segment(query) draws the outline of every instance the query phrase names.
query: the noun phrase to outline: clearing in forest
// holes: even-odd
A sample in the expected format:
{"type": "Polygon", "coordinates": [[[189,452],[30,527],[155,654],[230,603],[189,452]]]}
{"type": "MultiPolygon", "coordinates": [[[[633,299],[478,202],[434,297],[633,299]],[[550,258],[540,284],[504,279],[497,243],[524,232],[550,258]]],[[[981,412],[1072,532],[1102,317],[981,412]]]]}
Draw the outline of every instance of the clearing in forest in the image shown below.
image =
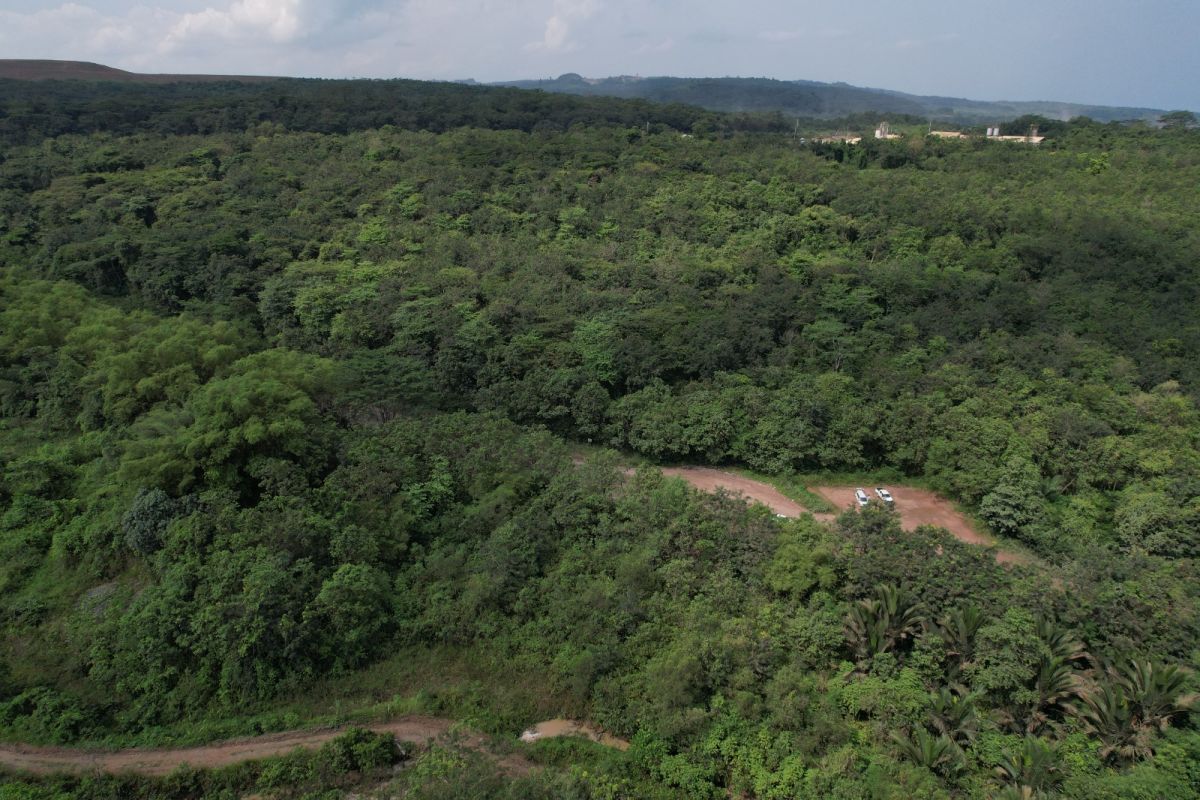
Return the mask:
{"type": "MultiPolygon", "coordinates": [[[[177,748],[133,748],[109,751],[11,744],[0,745],[0,767],[16,771],[39,774],[104,772],[113,773],[130,772],[153,776],[166,775],[185,764],[195,768],[219,768],[240,762],[284,755],[296,749],[316,749],[345,731],[345,727],[289,731],[198,746],[177,748]]],[[[392,733],[398,741],[421,744],[447,733],[452,725],[450,720],[432,717],[412,716],[386,723],[369,724],[361,726],[377,733],[392,733]]]]}
{"type": "MultiPolygon", "coordinates": [[[[911,531],[925,524],[945,529],[959,541],[977,546],[992,547],[997,544],[991,536],[981,531],[948,500],[928,490],[902,486],[889,486],[904,530],[911,531]]],[[[708,493],[722,489],[743,495],[747,500],[764,504],[777,514],[787,517],[796,517],[809,512],[800,504],[769,484],[712,467],[662,467],[663,475],[680,478],[694,487],[708,493]]],[[[855,486],[818,486],[810,488],[840,509],[855,507],[855,486]]],[[[1001,563],[1029,563],[1031,559],[1026,554],[997,548],[996,560],[1001,563]]],[[[827,522],[835,520],[836,514],[815,513],[814,518],[827,522]]],[[[871,497],[875,497],[873,486],[864,487],[871,497]]]]}
{"type": "MultiPolygon", "coordinates": [[[[151,776],[166,775],[184,765],[196,768],[220,768],[241,762],[285,755],[296,749],[316,749],[347,730],[347,726],[318,729],[294,730],[196,746],[175,748],[132,748],[110,751],[0,743],[0,768],[36,774],[108,772],[113,773],[129,772],[151,776]]],[[[415,715],[381,723],[370,723],[359,726],[377,733],[392,733],[398,742],[423,745],[447,735],[454,724],[451,719],[415,715]]],[[[625,751],[630,743],[601,731],[586,723],[567,719],[554,719],[535,725],[522,735],[521,740],[527,742],[563,736],[581,736],[609,747],[625,751]]],[[[524,775],[534,768],[534,763],[519,753],[495,754],[481,735],[463,731],[455,742],[493,757],[502,771],[510,775],[524,775]]]]}
{"type": "MultiPolygon", "coordinates": [[[[995,539],[981,531],[948,500],[930,491],[911,487],[888,485],[888,489],[894,498],[895,511],[899,514],[902,528],[909,532],[925,524],[943,528],[960,541],[977,546],[991,547],[996,545],[995,539]]],[[[849,508],[856,505],[855,486],[817,486],[811,488],[839,508],[849,508]]],[[[1000,549],[996,550],[996,560],[1001,563],[1029,563],[1030,558],[1022,553],[1000,549]]],[[[869,496],[874,500],[875,494],[873,486],[864,486],[869,496]]]]}
{"type": "MultiPolygon", "coordinates": [[[[668,467],[661,470],[664,475],[672,477],[679,477],[696,488],[706,492],[714,492],[720,489],[742,494],[750,501],[755,501],[765,505],[777,514],[791,518],[797,517],[809,512],[802,505],[784,495],[771,485],[732,473],[716,469],[700,467],[668,467]]],[[[831,514],[813,514],[818,519],[829,521],[835,517],[831,514]]]]}

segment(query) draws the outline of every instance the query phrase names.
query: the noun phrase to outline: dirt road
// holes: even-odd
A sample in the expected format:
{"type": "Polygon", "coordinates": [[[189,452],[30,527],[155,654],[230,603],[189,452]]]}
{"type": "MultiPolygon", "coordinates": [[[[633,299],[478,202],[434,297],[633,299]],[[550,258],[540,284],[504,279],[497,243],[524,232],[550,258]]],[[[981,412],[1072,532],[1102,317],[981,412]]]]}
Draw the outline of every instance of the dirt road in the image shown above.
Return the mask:
{"type": "MultiPolygon", "coordinates": [[[[166,775],[183,765],[199,768],[217,768],[246,761],[284,755],[298,748],[315,749],[342,733],[351,725],[319,729],[296,730],[193,747],[161,749],[137,748],[109,751],[8,744],[0,744],[0,768],[37,774],[63,773],[130,772],[153,776],[166,775]]],[[[389,722],[359,725],[376,733],[391,733],[401,742],[423,745],[448,733],[455,722],[449,719],[414,715],[389,722]]],[[[601,744],[621,750],[629,748],[628,742],[605,733],[585,723],[567,719],[555,719],[540,723],[524,732],[520,738],[527,742],[563,736],[583,736],[601,744]]],[[[518,752],[494,754],[483,736],[469,732],[454,740],[459,745],[483,752],[493,757],[501,770],[510,775],[523,775],[535,768],[535,764],[518,752]]]]}
{"type": "MultiPolygon", "coordinates": [[[[343,732],[348,726],[333,728],[291,731],[186,748],[164,749],[133,748],[114,751],[106,751],[7,744],[0,745],[0,766],[14,770],[42,774],[61,772],[87,773],[96,772],[135,772],[147,775],[165,775],[184,764],[199,768],[215,768],[245,761],[283,755],[297,748],[315,749],[343,732]]],[[[432,717],[412,716],[389,722],[361,726],[376,732],[394,734],[399,741],[421,744],[445,734],[453,724],[450,720],[432,717]]]]}
{"type": "MultiPolygon", "coordinates": [[[[681,478],[696,488],[710,493],[720,489],[742,494],[750,501],[762,503],[775,512],[786,517],[796,517],[809,512],[802,505],[784,495],[769,484],[743,477],[736,474],[716,469],[700,467],[669,467],[661,470],[664,475],[681,478]]],[[[834,515],[816,514],[817,519],[832,519],[834,515]]]]}
{"type": "MultiPolygon", "coordinates": [[[[902,529],[911,531],[923,525],[931,525],[944,528],[960,541],[977,546],[990,547],[996,544],[994,539],[974,526],[970,520],[958,511],[950,501],[930,491],[909,487],[889,485],[888,488],[894,498],[896,510],[900,516],[902,529]]],[[[856,504],[855,487],[847,486],[819,486],[810,488],[840,508],[850,508],[856,504]]],[[[1029,563],[1030,559],[1025,554],[999,549],[996,553],[996,560],[1001,563],[1029,563]]],[[[866,486],[869,497],[875,498],[874,486],[866,486]]]]}
{"type": "Polygon", "coordinates": [[[602,731],[586,723],[564,718],[558,718],[538,723],[522,733],[520,740],[526,742],[534,742],[544,738],[553,738],[565,736],[580,736],[603,745],[624,751],[631,747],[629,742],[602,731]]]}
{"type": "MultiPolygon", "coordinates": [[[[904,530],[911,531],[922,525],[931,525],[943,528],[960,541],[981,547],[993,547],[997,543],[990,536],[976,528],[968,518],[958,511],[950,501],[930,491],[911,487],[889,486],[904,530]]],[[[779,514],[788,517],[796,517],[809,512],[802,505],[784,495],[768,484],[725,471],[702,467],[668,467],[661,470],[664,475],[681,478],[696,488],[708,492],[724,489],[745,496],[748,501],[760,502],[779,514]]],[[[853,507],[856,503],[853,486],[819,486],[810,488],[841,509],[853,507]]],[[[998,548],[994,554],[999,563],[1027,564],[1032,560],[1025,554],[998,548]]],[[[817,513],[813,516],[822,521],[832,521],[837,515],[817,513]]],[[[874,487],[865,487],[870,496],[874,498],[874,487]]]]}

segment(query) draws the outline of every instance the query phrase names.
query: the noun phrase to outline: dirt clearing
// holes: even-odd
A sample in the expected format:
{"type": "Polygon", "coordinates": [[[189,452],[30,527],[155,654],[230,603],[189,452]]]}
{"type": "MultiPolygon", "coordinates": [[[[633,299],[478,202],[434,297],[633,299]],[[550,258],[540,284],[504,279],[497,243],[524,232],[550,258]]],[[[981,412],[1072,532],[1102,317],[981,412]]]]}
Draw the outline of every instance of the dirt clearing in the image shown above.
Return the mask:
{"type": "Polygon", "coordinates": [[[533,742],[546,738],[552,738],[566,736],[580,736],[601,744],[621,750],[627,750],[630,745],[628,741],[613,736],[585,723],[568,719],[559,718],[540,722],[522,733],[520,740],[526,742],[533,742]]]}
{"type": "MultiPolygon", "coordinates": [[[[790,518],[800,516],[809,512],[802,505],[784,495],[771,485],[717,469],[698,467],[669,467],[661,470],[664,475],[681,478],[696,488],[706,492],[714,492],[718,489],[724,489],[730,492],[744,495],[747,500],[762,503],[777,514],[790,518]]],[[[831,520],[834,515],[816,514],[817,519],[831,520]]]]}
{"type": "MultiPolygon", "coordinates": [[[[170,749],[151,749],[135,748],[113,751],[85,750],[12,744],[0,745],[0,766],[13,770],[41,774],[60,772],[84,773],[99,772],[134,772],[146,775],[165,775],[185,764],[198,768],[217,768],[245,761],[283,755],[297,748],[314,749],[344,732],[348,726],[326,729],[290,731],[193,747],[170,749]]],[[[394,734],[398,741],[423,744],[447,733],[452,725],[450,720],[432,717],[413,716],[386,723],[367,724],[360,726],[376,732],[394,734]]]]}
{"type": "MultiPolygon", "coordinates": [[[[948,500],[928,490],[901,486],[889,486],[904,530],[911,531],[925,524],[943,528],[960,541],[981,547],[994,547],[997,543],[990,535],[981,531],[948,500]]],[[[668,467],[661,470],[664,475],[681,478],[694,487],[708,493],[723,489],[743,496],[749,501],[762,503],[777,514],[787,517],[796,517],[809,512],[799,503],[787,497],[769,484],[717,469],[701,467],[668,467]]],[[[855,486],[815,486],[810,488],[840,509],[856,506],[855,486]]],[[[999,563],[1028,564],[1032,559],[1025,554],[998,548],[994,554],[999,563]]],[[[833,521],[837,515],[817,513],[813,517],[825,522],[833,521]]],[[[875,501],[874,486],[865,486],[868,495],[875,501]]]]}
{"type": "MultiPolygon", "coordinates": [[[[956,539],[969,544],[986,547],[995,546],[996,542],[992,537],[978,530],[967,517],[955,509],[951,502],[930,491],[909,487],[888,485],[888,489],[894,497],[895,509],[900,516],[902,529],[911,531],[923,525],[930,525],[947,529],[956,539]]],[[[856,506],[855,486],[819,486],[810,488],[841,509],[856,506]]],[[[1030,559],[1023,554],[1005,550],[996,550],[996,560],[1001,563],[1029,563],[1030,559]]],[[[873,501],[878,502],[873,486],[863,486],[873,501]]]]}

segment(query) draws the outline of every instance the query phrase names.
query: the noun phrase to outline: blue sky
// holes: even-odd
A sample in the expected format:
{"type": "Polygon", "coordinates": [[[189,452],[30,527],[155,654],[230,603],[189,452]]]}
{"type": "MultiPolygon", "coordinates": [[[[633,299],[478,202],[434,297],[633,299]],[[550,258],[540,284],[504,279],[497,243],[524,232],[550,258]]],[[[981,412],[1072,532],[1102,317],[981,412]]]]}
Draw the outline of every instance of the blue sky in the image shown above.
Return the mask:
{"type": "Polygon", "coordinates": [[[151,0],[1,0],[0,5],[0,56],[12,58],[55,58],[89,60],[136,71],[270,74],[335,77],[475,78],[482,81],[555,76],[568,71],[595,77],[612,75],[749,76],[836,81],[913,92],[985,99],[1053,100],[1200,110],[1200,0],[957,0],[876,1],[747,0],[719,2],[675,0],[151,0]]]}

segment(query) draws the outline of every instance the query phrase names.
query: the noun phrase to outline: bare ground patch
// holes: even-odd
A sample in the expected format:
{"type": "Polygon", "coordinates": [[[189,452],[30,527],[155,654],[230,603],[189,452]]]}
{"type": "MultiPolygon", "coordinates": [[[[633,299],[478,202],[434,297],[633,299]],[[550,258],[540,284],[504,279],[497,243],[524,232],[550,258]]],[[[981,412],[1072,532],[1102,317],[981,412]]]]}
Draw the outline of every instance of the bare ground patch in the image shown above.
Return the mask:
{"type": "MultiPolygon", "coordinates": [[[[948,500],[931,491],[910,487],[888,485],[888,489],[894,497],[896,511],[900,517],[902,529],[912,531],[921,526],[928,525],[944,528],[961,542],[984,547],[995,547],[997,543],[991,536],[980,530],[948,500]]],[[[839,508],[850,508],[856,505],[855,486],[818,486],[811,488],[839,508]]],[[[1024,554],[1002,549],[996,549],[996,560],[1001,563],[1028,563],[1032,560],[1024,554]]],[[[874,487],[865,486],[869,495],[874,499],[874,487]]]]}
{"type": "MultiPolygon", "coordinates": [[[[797,517],[810,512],[799,503],[786,496],[768,484],[725,471],[702,467],[668,467],[661,470],[664,475],[681,478],[694,487],[706,492],[714,492],[720,489],[742,495],[749,501],[762,503],[776,513],[788,517],[797,517]]],[[[814,514],[818,519],[829,520],[833,519],[833,515],[825,514],[814,514]]]]}
{"type": "MultiPolygon", "coordinates": [[[[135,748],[113,751],[87,750],[57,747],[43,747],[15,744],[0,745],[0,766],[13,770],[38,774],[107,772],[111,773],[130,772],[154,776],[166,775],[183,765],[199,768],[218,768],[242,762],[284,755],[298,748],[315,749],[344,732],[349,725],[329,728],[289,731],[192,747],[164,749],[135,748]]],[[[451,720],[436,717],[410,716],[389,722],[368,724],[360,726],[376,732],[393,734],[398,741],[422,745],[447,734],[453,724],[451,720]]],[[[517,754],[507,754],[500,761],[507,772],[521,774],[532,768],[532,763],[517,754]]],[[[483,737],[467,734],[460,742],[474,749],[487,750],[483,737]]]]}

